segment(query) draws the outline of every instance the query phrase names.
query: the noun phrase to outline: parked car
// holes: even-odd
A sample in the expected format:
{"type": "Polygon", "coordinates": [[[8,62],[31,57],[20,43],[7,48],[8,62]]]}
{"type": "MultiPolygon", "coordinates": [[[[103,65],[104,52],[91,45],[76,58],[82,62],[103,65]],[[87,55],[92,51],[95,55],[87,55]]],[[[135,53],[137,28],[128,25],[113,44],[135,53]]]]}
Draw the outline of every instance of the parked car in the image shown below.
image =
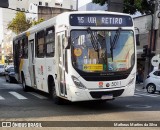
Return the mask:
{"type": "Polygon", "coordinates": [[[10,82],[9,83],[13,82],[17,82],[15,78],[15,74],[14,67],[9,67],[9,68],[5,70],[5,76],[6,82],[10,82]]]}
{"type": "Polygon", "coordinates": [[[4,75],[5,73],[5,66],[2,64],[0,64],[0,75],[4,75]]]}
{"type": "Polygon", "coordinates": [[[14,65],[8,65],[5,67],[5,71],[6,70],[11,67],[14,67],[14,65]]]}
{"type": "Polygon", "coordinates": [[[144,86],[147,90],[147,92],[152,94],[156,92],[157,91],[159,91],[160,93],[160,70],[155,70],[151,72],[147,77],[144,83],[144,86]]]}

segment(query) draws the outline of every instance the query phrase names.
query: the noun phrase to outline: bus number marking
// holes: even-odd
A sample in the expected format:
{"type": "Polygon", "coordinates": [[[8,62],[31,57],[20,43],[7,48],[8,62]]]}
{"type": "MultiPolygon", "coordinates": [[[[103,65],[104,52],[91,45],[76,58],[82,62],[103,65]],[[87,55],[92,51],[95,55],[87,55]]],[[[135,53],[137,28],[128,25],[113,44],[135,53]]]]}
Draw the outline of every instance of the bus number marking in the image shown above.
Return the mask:
{"type": "Polygon", "coordinates": [[[111,85],[112,86],[121,86],[121,81],[114,81],[116,82],[112,82],[111,85]]]}
{"type": "Polygon", "coordinates": [[[52,71],[52,67],[50,66],[48,66],[48,71],[52,71]]]}
{"type": "Polygon", "coordinates": [[[78,17],[79,24],[80,23],[84,23],[84,17],[78,17]]]}

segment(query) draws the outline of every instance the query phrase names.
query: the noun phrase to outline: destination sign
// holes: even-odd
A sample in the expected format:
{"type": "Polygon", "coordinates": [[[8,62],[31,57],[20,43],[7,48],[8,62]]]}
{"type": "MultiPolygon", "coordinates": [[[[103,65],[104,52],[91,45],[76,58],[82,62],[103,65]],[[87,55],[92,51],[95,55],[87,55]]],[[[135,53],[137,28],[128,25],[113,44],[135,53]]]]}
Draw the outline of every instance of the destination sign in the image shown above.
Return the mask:
{"type": "Polygon", "coordinates": [[[70,17],[70,25],[73,26],[94,26],[111,27],[120,27],[125,26],[123,27],[127,26],[125,27],[133,26],[132,18],[129,16],[120,15],[106,14],[71,14],[70,17]]]}

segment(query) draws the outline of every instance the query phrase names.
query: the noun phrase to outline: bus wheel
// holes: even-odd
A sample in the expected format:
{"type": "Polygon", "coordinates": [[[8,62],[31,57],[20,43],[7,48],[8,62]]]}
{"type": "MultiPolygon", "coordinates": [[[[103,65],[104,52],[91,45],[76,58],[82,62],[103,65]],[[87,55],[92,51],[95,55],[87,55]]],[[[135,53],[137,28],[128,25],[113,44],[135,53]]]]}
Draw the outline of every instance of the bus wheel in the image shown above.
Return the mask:
{"type": "Polygon", "coordinates": [[[52,100],[53,98],[54,103],[59,105],[63,104],[63,99],[61,99],[61,98],[57,96],[55,86],[55,84],[53,80],[54,79],[50,80],[49,81],[49,93],[52,100]]]}
{"type": "Polygon", "coordinates": [[[29,91],[29,89],[27,85],[26,84],[24,76],[22,74],[22,85],[23,89],[25,92],[29,91]]]}

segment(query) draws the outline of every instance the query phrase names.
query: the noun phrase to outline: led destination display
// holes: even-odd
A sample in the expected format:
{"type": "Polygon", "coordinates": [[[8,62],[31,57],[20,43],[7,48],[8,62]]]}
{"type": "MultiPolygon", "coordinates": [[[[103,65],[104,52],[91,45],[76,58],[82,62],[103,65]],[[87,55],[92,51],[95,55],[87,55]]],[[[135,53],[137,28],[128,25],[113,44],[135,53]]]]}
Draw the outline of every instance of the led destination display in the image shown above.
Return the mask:
{"type": "Polygon", "coordinates": [[[130,16],[119,15],[105,14],[93,14],[95,15],[91,14],[71,14],[70,17],[70,25],[73,26],[100,26],[105,27],[103,26],[112,27],[118,27],[116,26],[120,27],[125,26],[130,27],[128,26],[133,26],[132,20],[130,16]]]}

